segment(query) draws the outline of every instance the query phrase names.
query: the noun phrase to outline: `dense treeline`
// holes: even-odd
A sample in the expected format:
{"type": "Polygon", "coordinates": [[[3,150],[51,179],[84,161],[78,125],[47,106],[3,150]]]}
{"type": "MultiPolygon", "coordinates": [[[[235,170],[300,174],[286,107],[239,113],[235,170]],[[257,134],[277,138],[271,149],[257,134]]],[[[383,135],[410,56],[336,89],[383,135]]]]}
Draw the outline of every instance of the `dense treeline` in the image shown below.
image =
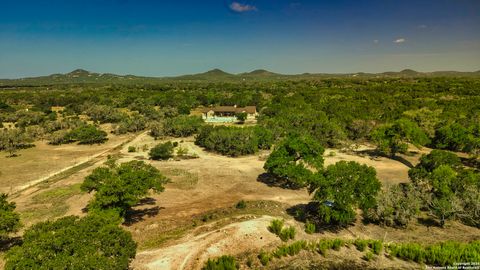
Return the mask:
{"type": "MultiPolygon", "coordinates": [[[[419,128],[427,137],[413,137],[409,139],[421,139],[412,142],[431,147],[478,154],[480,142],[480,80],[474,78],[362,79],[336,79],[254,82],[166,82],[155,84],[104,85],[96,84],[57,85],[46,87],[22,87],[12,90],[0,91],[0,120],[5,123],[14,122],[18,128],[27,128],[34,134],[43,132],[50,134],[49,127],[68,118],[83,114],[96,123],[115,123],[114,133],[136,132],[150,127],[153,136],[190,136],[198,131],[199,121],[183,117],[199,106],[222,105],[255,105],[260,112],[259,124],[273,133],[275,140],[295,131],[308,134],[325,146],[336,146],[352,140],[375,140],[383,130],[394,127],[396,120],[409,121],[419,128]],[[52,111],[52,106],[64,107],[60,116],[52,111]]],[[[387,136],[379,136],[383,139],[379,146],[385,146],[387,136]]],[[[406,135],[422,135],[417,131],[406,135]]]]}

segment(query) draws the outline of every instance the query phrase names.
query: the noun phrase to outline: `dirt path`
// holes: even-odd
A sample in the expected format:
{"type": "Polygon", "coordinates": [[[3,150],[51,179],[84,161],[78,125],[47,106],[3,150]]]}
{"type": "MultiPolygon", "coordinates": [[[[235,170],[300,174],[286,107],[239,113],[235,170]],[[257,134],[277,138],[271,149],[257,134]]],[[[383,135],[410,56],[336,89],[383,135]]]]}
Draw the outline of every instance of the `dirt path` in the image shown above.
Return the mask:
{"type": "Polygon", "coordinates": [[[208,258],[229,254],[233,255],[252,250],[256,250],[273,243],[278,243],[281,241],[276,236],[267,231],[267,227],[274,217],[268,216],[263,216],[258,218],[231,224],[223,227],[220,229],[201,234],[196,236],[188,235],[178,241],[178,244],[155,250],[141,252],[137,254],[134,264],[132,265],[134,269],[199,269],[208,258]]]}

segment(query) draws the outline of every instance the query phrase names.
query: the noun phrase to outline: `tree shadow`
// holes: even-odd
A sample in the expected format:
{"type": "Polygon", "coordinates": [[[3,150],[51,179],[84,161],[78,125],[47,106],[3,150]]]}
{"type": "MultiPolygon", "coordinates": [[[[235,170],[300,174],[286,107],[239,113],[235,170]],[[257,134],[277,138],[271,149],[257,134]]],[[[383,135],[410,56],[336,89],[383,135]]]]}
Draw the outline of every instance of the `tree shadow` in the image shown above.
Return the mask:
{"type": "Polygon", "coordinates": [[[23,242],[21,237],[3,238],[0,237],[0,252],[5,252],[9,250],[11,248],[15,246],[21,245],[22,243],[23,242]]]}
{"type": "MultiPolygon", "coordinates": [[[[130,226],[138,222],[145,220],[146,217],[152,217],[157,215],[161,209],[166,209],[163,207],[155,206],[153,207],[137,209],[132,208],[127,211],[124,224],[128,226],[130,226]]],[[[156,200],[154,198],[148,197],[140,200],[140,202],[134,207],[137,207],[149,205],[154,205],[156,204],[156,200]]]]}
{"type": "Polygon", "coordinates": [[[469,167],[477,169],[475,170],[480,170],[480,159],[479,159],[475,157],[466,158],[464,157],[460,157],[460,159],[463,165],[469,167]]]}
{"type": "Polygon", "coordinates": [[[430,217],[420,217],[418,218],[417,219],[418,223],[423,225],[427,227],[442,227],[440,223],[436,220],[430,217]]]}
{"type": "Polygon", "coordinates": [[[130,209],[127,213],[125,219],[124,225],[129,226],[141,221],[144,221],[146,217],[152,217],[157,215],[161,209],[166,209],[163,207],[155,206],[155,207],[139,209],[130,209]]]}
{"type": "Polygon", "coordinates": [[[296,190],[300,189],[303,187],[296,186],[283,179],[277,177],[271,174],[267,173],[262,173],[257,177],[257,181],[265,184],[270,187],[280,187],[280,188],[296,190]]]}
{"type": "Polygon", "coordinates": [[[414,166],[411,162],[404,158],[400,156],[396,155],[397,156],[392,156],[386,155],[375,149],[368,149],[364,150],[361,150],[354,152],[361,156],[368,156],[372,159],[374,160],[380,157],[383,157],[391,159],[399,162],[410,168],[413,168],[414,166]]]}

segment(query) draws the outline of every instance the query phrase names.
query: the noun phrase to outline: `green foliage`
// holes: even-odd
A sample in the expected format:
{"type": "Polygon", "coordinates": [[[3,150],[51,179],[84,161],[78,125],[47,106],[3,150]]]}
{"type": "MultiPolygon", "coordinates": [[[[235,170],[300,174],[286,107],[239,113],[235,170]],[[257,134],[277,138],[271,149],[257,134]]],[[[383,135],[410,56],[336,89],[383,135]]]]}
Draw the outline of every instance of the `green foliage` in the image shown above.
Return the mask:
{"type": "Polygon", "coordinates": [[[261,251],[258,256],[258,257],[260,261],[263,266],[267,266],[270,261],[271,261],[272,257],[273,256],[269,253],[262,251],[261,251]]]}
{"type": "Polygon", "coordinates": [[[10,157],[14,157],[19,149],[25,148],[29,146],[30,142],[32,142],[32,139],[28,137],[26,133],[19,129],[4,129],[0,131],[0,151],[4,151],[8,152],[10,157]]]}
{"type": "Polygon", "coordinates": [[[163,185],[169,180],[159,172],[156,168],[141,161],[131,161],[110,167],[101,167],[94,170],[91,175],[86,177],[81,187],[82,191],[90,192],[95,191],[94,199],[88,204],[88,209],[93,212],[111,210],[124,217],[129,209],[139,203],[141,199],[145,197],[151,189],[156,192],[162,192],[164,189],[163,185]]]}
{"type": "Polygon", "coordinates": [[[99,144],[105,142],[107,139],[107,133],[93,125],[82,125],[78,127],[65,134],[65,136],[62,140],[58,140],[62,143],[78,142],[80,144],[99,144]]]}
{"type": "Polygon", "coordinates": [[[292,226],[285,228],[284,227],[284,220],[282,220],[274,219],[274,221],[273,219],[268,227],[268,230],[272,233],[277,235],[281,240],[285,242],[291,239],[292,241],[295,237],[296,231],[294,227],[292,226]]]}
{"type": "Polygon", "coordinates": [[[315,224],[311,222],[308,219],[305,224],[305,232],[308,234],[312,234],[316,232],[316,228],[315,224]]]}
{"type": "Polygon", "coordinates": [[[21,225],[20,222],[20,215],[14,211],[16,207],[15,203],[7,201],[8,194],[0,193],[0,240],[5,237],[9,234],[17,231],[21,225]]]}
{"type": "Polygon", "coordinates": [[[129,145],[128,150],[129,153],[136,152],[136,147],[134,146],[130,146],[129,145]]]}
{"type": "Polygon", "coordinates": [[[129,263],[135,256],[136,245],[130,234],[119,227],[117,223],[108,216],[90,215],[84,218],[80,218],[72,216],[62,218],[55,221],[49,221],[37,224],[27,230],[24,234],[22,245],[14,247],[6,254],[5,270],[24,269],[108,269],[114,270],[121,269],[129,269],[129,263]]]}
{"type": "Polygon", "coordinates": [[[392,157],[396,155],[396,153],[405,153],[408,148],[408,143],[411,143],[418,147],[425,145],[429,143],[429,139],[422,129],[419,128],[417,124],[409,120],[405,119],[400,119],[391,124],[382,126],[373,131],[371,135],[372,140],[377,144],[378,149],[384,153],[392,156],[392,157]]]}
{"type": "Polygon", "coordinates": [[[292,240],[295,238],[296,230],[294,227],[290,226],[291,227],[283,228],[278,235],[281,240],[285,242],[289,241],[287,240],[292,240]]]}
{"type": "Polygon", "coordinates": [[[218,258],[211,260],[213,259],[208,259],[208,260],[205,264],[202,270],[235,270],[239,269],[239,267],[234,257],[225,255],[218,258]]]}
{"type": "Polygon", "coordinates": [[[208,150],[220,153],[221,154],[229,156],[236,156],[247,155],[256,153],[260,149],[267,149],[271,146],[272,142],[268,132],[259,127],[247,127],[243,128],[239,127],[213,126],[204,126],[196,137],[195,144],[204,147],[208,150]]]}
{"type": "Polygon", "coordinates": [[[372,261],[374,259],[374,255],[373,253],[369,251],[369,252],[366,253],[362,258],[366,261],[372,261]]]}
{"type": "Polygon", "coordinates": [[[378,240],[371,240],[369,244],[369,246],[374,254],[376,255],[380,255],[380,254],[383,249],[383,242],[378,240]]]}
{"type": "Polygon", "coordinates": [[[480,148],[480,137],[479,130],[480,124],[472,125],[468,128],[456,122],[451,123],[441,127],[435,132],[434,145],[438,148],[442,149],[446,149],[454,151],[461,151],[466,152],[477,153],[480,148]]]}
{"type": "Polygon", "coordinates": [[[243,112],[241,113],[236,113],[235,117],[236,117],[237,120],[241,123],[245,122],[245,121],[247,118],[247,113],[243,112]]]}
{"type": "Polygon", "coordinates": [[[333,165],[328,166],[323,175],[316,177],[309,187],[310,191],[314,191],[313,199],[317,204],[317,208],[313,214],[313,219],[321,223],[343,225],[347,225],[355,220],[355,213],[354,208],[358,207],[365,212],[372,208],[376,205],[376,197],[381,185],[377,178],[375,169],[366,165],[361,165],[355,162],[350,162],[340,161],[333,165]]]}
{"type": "Polygon", "coordinates": [[[178,137],[187,137],[192,135],[198,132],[199,128],[203,125],[203,120],[199,117],[185,115],[181,115],[173,118],[167,118],[163,127],[165,134],[169,136],[178,137]]]}
{"type": "Polygon", "coordinates": [[[368,240],[360,239],[356,239],[353,244],[354,244],[357,250],[361,252],[365,251],[368,246],[369,242],[368,240]]]}
{"type": "Polygon", "coordinates": [[[276,177],[278,182],[287,187],[296,188],[306,187],[312,180],[315,171],[322,171],[324,159],[323,158],[324,148],[315,140],[308,136],[301,136],[293,135],[286,138],[276,146],[265,163],[264,168],[269,173],[276,177]]]}
{"type": "Polygon", "coordinates": [[[149,153],[150,159],[157,160],[167,160],[172,157],[173,157],[174,146],[173,146],[172,142],[169,141],[165,143],[161,143],[152,148],[149,153]]]}
{"type": "Polygon", "coordinates": [[[478,262],[480,259],[480,241],[475,241],[468,243],[462,243],[450,241],[440,243],[426,246],[415,243],[394,244],[389,246],[389,255],[405,260],[412,261],[419,263],[425,263],[429,265],[440,266],[450,266],[457,262],[478,262]]]}
{"type": "Polygon", "coordinates": [[[272,233],[278,235],[280,234],[284,225],[284,220],[274,219],[274,221],[273,219],[268,227],[268,230],[272,233]]]}
{"type": "Polygon", "coordinates": [[[246,202],[243,200],[241,200],[234,206],[238,209],[245,209],[247,206],[246,202]]]}

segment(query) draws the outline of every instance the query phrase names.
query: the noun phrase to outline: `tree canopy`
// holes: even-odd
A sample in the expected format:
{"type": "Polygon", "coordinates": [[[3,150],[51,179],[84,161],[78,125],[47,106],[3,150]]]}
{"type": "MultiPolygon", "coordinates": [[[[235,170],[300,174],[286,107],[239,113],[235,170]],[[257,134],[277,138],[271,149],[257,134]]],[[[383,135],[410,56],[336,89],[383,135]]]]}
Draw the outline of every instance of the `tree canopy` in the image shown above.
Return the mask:
{"type": "Polygon", "coordinates": [[[315,172],[322,171],[324,159],[323,158],[324,149],[321,144],[309,136],[290,135],[276,146],[265,163],[264,168],[266,171],[276,177],[278,182],[284,182],[287,187],[296,188],[306,187],[310,182],[315,172]]]}
{"type": "Polygon", "coordinates": [[[72,216],[61,218],[55,221],[49,221],[38,223],[25,231],[22,245],[14,247],[6,254],[5,270],[28,269],[99,269],[112,270],[129,269],[129,263],[136,255],[136,244],[133,240],[130,233],[120,228],[117,223],[110,216],[90,215],[83,218],[72,216]]]}
{"type": "Polygon", "coordinates": [[[1,239],[11,233],[15,232],[19,229],[20,225],[20,215],[14,211],[16,207],[15,203],[7,201],[8,194],[0,193],[0,239],[1,239]]]}
{"type": "Polygon", "coordinates": [[[165,189],[163,185],[169,180],[164,176],[154,167],[141,161],[131,161],[117,165],[115,164],[110,167],[101,167],[94,170],[91,175],[87,176],[81,186],[82,190],[88,192],[95,191],[94,199],[88,205],[89,211],[113,210],[124,218],[129,209],[139,203],[141,199],[145,197],[151,189],[156,192],[161,192],[165,189]]]}

